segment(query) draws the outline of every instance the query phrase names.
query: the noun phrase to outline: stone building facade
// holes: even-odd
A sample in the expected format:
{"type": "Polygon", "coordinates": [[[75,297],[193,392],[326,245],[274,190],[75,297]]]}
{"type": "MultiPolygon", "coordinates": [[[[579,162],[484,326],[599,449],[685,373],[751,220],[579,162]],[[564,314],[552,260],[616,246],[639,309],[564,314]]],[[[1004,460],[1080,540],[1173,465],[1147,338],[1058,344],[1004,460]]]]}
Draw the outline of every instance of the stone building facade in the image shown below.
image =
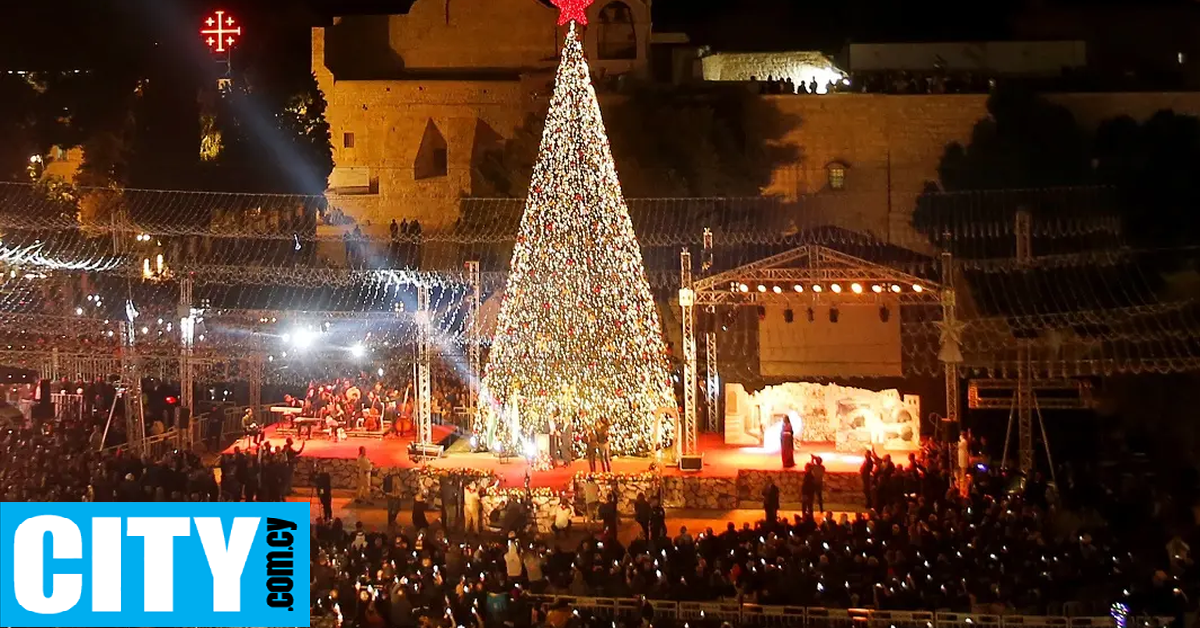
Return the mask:
{"type": "MultiPolygon", "coordinates": [[[[485,150],[504,141],[531,115],[543,110],[550,93],[563,29],[555,26],[556,10],[540,0],[417,0],[407,15],[350,17],[312,32],[312,66],[328,102],[336,168],[331,178],[331,201],[369,230],[384,230],[392,218],[418,219],[428,227],[450,224],[457,218],[460,198],[478,194],[478,159],[485,150]]],[[[936,179],[936,167],[948,143],[968,141],[973,125],[986,114],[986,95],[900,95],[837,93],[824,95],[766,95],[793,123],[781,141],[799,147],[799,162],[780,165],[766,193],[786,196],[817,195],[822,200],[805,219],[867,232],[901,245],[920,241],[909,231],[909,213],[925,182],[936,179]]],[[[625,74],[646,76],[652,39],[648,0],[599,1],[591,6],[584,38],[589,60],[600,81],[625,74]]],[[[1097,93],[1053,95],[1087,127],[1122,113],[1141,120],[1162,109],[1200,115],[1200,93],[1097,93]]],[[[615,97],[601,93],[601,105],[615,97]]]]}

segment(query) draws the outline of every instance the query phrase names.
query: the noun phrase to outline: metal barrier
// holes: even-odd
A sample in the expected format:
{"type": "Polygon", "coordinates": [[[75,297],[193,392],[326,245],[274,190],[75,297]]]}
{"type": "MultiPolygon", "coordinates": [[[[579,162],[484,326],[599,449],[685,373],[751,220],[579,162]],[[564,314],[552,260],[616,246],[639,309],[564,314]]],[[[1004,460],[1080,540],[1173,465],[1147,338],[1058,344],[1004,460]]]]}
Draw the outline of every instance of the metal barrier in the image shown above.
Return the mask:
{"type": "Polygon", "coordinates": [[[999,628],[1001,625],[1001,616],[992,614],[966,613],[937,613],[935,623],[938,628],[999,628]]]}
{"type": "Polygon", "coordinates": [[[935,617],[934,613],[928,612],[882,611],[870,611],[867,620],[868,627],[877,628],[933,628],[935,617]]]}
{"type": "Polygon", "coordinates": [[[51,393],[51,400],[54,406],[55,418],[59,420],[70,420],[77,421],[83,419],[84,396],[80,394],[64,392],[51,393]]]}
{"type": "MultiPolygon", "coordinates": [[[[810,608],[797,606],[774,606],[728,602],[677,602],[666,600],[649,600],[657,620],[695,621],[704,619],[730,623],[735,626],[749,626],[779,628],[1028,628],[1117,628],[1112,617],[1082,617],[1007,615],[916,611],[912,612],[859,609],[810,608]]],[[[533,595],[532,599],[554,604],[564,602],[575,609],[606,618],[627,618],[640,616],[642,603],[636,598],[604,598],[546,595],[533,595]]],[[[1131,617],[1127,623],[1130,628],[1167,628],[1173,624],[1173,617],[1131,617]]]]}

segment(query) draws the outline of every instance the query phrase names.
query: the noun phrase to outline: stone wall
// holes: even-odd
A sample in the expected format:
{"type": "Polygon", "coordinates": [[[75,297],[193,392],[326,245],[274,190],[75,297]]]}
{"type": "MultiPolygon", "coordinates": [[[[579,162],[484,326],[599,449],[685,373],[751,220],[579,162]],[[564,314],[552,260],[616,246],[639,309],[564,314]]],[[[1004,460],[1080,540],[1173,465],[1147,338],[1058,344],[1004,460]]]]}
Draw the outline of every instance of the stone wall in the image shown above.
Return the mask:
{"type": "MultiPolygon", "coordinates": [[[[787,471],[739,470],[737,477],[722,477],[699,475],[659,475],[653,472],[634,474],[577,473],[566,495],[578,512],[584,512],[584,484],[590,476],[599,484],[602,501],[613,490],[617,490],[619,510],[626,516],[631,515],[638,493],[644,493],[649,499],[659,495],[660,482],[665,507],[704,510],[727,510],[760,507],[766,481],[769,477],[781,488],[781,502],[791,505],[800,503],[800,489],[804,473],[798,469],[787,471]]],[[[441,478],[449,474],[470,474],[491,485],[495,475],[470,469],[402,468],[377,468],[372,476],[374,496],[382,496],[382,479],[393,472],[400,479],[402,497],[411,500],[419,487],[433,504],[438,502],[441,478]]],[[[314,474],[324,471],[330,473],[332,488],[352,490],[356,487],[356,461],[351,459],[303,458],[295,471],[294,486],[312,487],[314,474]]],[[[825,503],[846,506],[862,505],[861,480],[856,473],[825,473],[825,503]]],[[[540,528],[548,529],[561,493],[543,488],[533,490],[535,508],[540,528]]],[[[524,487],[507,487],[493,490],[483,499],[485,517],[506,496],[524,494],[524,487]]]]}
{"type": "MultiPolygon", "coordinates": [[[[528,116],[539,112],[550,92],[546,74],[529,75],[523,80],[444,80],[336,81],[323,64],[325,43],[321,29],[315,30],[313,42],[314,67],[329,102],[327,114],[333,133],[335,163],[339,166],[367,168],[379,183],[375,194],[337,196],[334,201],[349,214],[371,222],[374,229],[385,230],[392,217],[418,218],[426,225],[447,225],[457,218],[459,197],[480,194],[475,166],[482,150],[508,139],[528,116]],[[446,176],[419,180],[414,177],[414,165],[426,128],[432,120],[448,146],[449,171],[446,176]],[[345,148],[342,141],[346,132],[355,134],[355,147],[345,148]]],[[[767,192],[789,196],[820,193],[822,198],[805,206],[804,224],[831,224],[876,235],[919,250],[924,240],[909,228],[909,214],[925,182],[936,179],[936,168],[948,143],[968,141],[974,124],[986,115],[986,95],[896,95],[841,93],[818,96],[794,95],[763,95],[783,112],[791,125],[780,141],[800,148],[800,161],[778,167],[767,192]],[[844,190],[828,190],[828,167],[835,162],[846,167],[844,190]]],[[[1093,93],[1049,96],[1072,111],[1087,128],[1106,118],[1125,114],[1141,120],[1164,108],[1200,115],[1200,93],[1093,93]]],[[[602,109],[615,96],[601,96],[602,109]]]]}

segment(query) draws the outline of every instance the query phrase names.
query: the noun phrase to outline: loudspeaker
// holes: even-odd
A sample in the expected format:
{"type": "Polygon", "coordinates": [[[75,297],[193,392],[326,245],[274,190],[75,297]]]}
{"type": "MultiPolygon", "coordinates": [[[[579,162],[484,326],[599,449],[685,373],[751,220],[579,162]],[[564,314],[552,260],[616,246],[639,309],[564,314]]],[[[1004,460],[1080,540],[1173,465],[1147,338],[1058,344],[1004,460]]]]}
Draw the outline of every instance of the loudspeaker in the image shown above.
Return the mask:
{"type": "Polygon", "coordinates": [[[955,443],[960,439],[960,422],[948,419],[941,419],[939,427],[944,442],[955,443]]]}
{"type": "Polygon", "coordinates": [[[681,471],[698,472],[702,470],[703,462],[703,455],[682,455],[679,459],[679,468],[681,471]]]}

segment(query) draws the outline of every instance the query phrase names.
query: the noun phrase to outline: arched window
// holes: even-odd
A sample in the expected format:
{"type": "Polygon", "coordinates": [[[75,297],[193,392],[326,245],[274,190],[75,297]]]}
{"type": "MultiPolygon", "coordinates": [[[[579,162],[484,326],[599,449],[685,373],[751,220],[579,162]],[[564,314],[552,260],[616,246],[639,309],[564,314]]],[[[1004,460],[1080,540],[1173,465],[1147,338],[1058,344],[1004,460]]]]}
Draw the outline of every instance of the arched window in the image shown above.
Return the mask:
{"type": "Polygon", "coordinates": [[[625,2],[615,1],[604,6],[599,13],[598,44],[598,59],[603,60],[621,60],[637,58],[637,43],[632,10],[625,2]]]}
{"type": "Polygon", "coordinates": [[[448,148],[445,139],[432,120],[428,120],[414,166],[414,175],[416,179],[423,179],[448,175],[448,148]]]}

